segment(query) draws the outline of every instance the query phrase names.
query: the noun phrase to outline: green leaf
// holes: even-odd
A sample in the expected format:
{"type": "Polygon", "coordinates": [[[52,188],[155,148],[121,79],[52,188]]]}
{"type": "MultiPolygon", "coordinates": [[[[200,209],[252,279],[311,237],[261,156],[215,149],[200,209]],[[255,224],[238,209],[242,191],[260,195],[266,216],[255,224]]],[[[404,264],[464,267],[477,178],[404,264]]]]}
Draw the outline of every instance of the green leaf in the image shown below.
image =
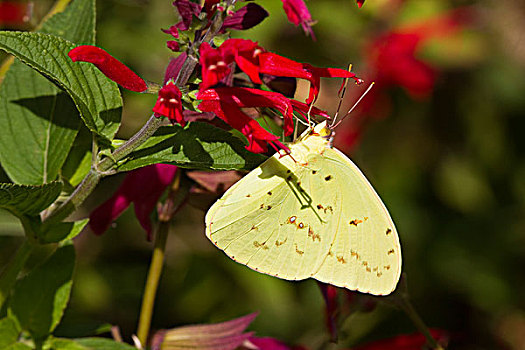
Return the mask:
{"type": "Polygon", "coordinates": [[[56,350],[136,350],[136,348],[130,345],[121,342],[117,342],[110,339],[100,338],[88,338],[72,339],[56,338],[52,337],[46,341],[45,347],[56,350]]]}
{"type": "Polygon", "coordinates": [[[54,224],[50,227],[44,227],[47,225],[44,224],[43,232],[38,234],[38,237],[41,243],[57,243],[63,241],[70,240],[77,236],[83,229],[89,221],[89,219],[79,220],[81,221],[71,222],[63,222],[56,224],[54,224]]]}
{"type": "Polygon", "coordinates": [[[21,185],[6,183],[0,183],[0,207],[7,210],[20,217],[22,215],[36,215],[51,205],[59,195],[62,187],[61,183],[57,181],[38,186],[21,185]]]}
{"type": "MultiPolygon", "coordinates": [[[[0,143],[0,162],[13,182],[27,184],[42,184],[56,179],[58,172],[65,160],[80,125],[80,120],[75,106],[70,97],[48,80],[17,59],[8,71],[0,88],[0,130],[4,130],[0,143]]],[[[40,32],[61,36],[74,42],[94,44],[95,16],[94,0],[77,0],[67,7],[65,11],[57,14],[44,23],[40,32]]]]}
{"type": "Polygon", "coordinates": [[[76,45],[71,42],[53,35],[38,33],[0,31],[0,48],[14,55],[22,61],[45,76],[67,92],[75,103],[86,126],[103,139],[111,140],[118,129],[120,122],[122,100],[116,84],[106,77],[92,65],[87,63],[73,63],[67,54],[76,45]]]}
{"type": "Polygon", "coordinates": [[[228,170],[237,169],[252,169],[264,161],[265,157],[261,155],[252,153],[246,150],[243,141],[228,132],[205,123],[190,123],[187,127],[183,128],[178,125],[162,127],[147,141],[128,156],[118,167],[118,171],[126,171],[156,163],[170,163],[187,168],[228,170]]]}
{"type": "Polygon", "coordinates": [[[67,245],[60,248],[40,266],[36,268],[30,273],[16,284],[11,298],[8,304],[8,312],[16,318],[23,330],[29,331],[35,340],[43,339],[49,335],[59,323],[69,299],[72,283],[72,277],[75,261],[75,251],[73,245],[67,245]]]}
{"type": "Polygon", "coordinates": [[[0,320],[0,349],[4,349],[4,348],[17,342],[20,331],[21,331],[15,319],[10,317],[6,317],[0,320]]]}
{"type": "Polygon", "coordinates": [[[16,343],[4,348],[1,349],[4,350],[33,350],[34,348],[28,345],[21,343],[16,343]]]}

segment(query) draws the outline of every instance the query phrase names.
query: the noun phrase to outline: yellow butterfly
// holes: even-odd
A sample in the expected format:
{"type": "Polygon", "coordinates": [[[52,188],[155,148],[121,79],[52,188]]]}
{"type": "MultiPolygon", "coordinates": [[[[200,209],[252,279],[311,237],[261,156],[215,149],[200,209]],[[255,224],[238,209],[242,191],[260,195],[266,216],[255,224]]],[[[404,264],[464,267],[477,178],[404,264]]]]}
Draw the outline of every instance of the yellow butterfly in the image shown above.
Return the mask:
{"type": "Polygon", "coordinates": [[[278,152],[231,187],[206,213],[206,236],[219,248],[234,260],[262,273],[289,280],[299,280],[311,278],[340,287],[377,295],[387,295],[396,288],[401,272],[401,249],[396,229],[387,209],[371,185],[356,165],[341,152],[331,146],[332,130],[323,122],[304,132],[298,140],[290,146],[290,154],[278,152]]]}

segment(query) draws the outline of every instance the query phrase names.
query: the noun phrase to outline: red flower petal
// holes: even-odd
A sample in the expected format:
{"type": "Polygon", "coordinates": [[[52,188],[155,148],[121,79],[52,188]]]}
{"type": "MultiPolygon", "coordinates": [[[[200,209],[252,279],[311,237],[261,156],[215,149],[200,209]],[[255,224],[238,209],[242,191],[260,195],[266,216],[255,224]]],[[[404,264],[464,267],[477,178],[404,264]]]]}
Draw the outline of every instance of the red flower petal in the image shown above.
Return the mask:
{"type": "Polygon", "coordinates": [[[260,72],[264,74],[268,74],[277,76],[294,77],[309,80],[311,84],[309,97],[306,102],[308,104],[312,103],[317,97],[319,93],[320,83],[320,77],[327,77],[352,78],[358,81],[354,73],[343,69],[333,68],[321,68],[315,67],[307,63],[301,63],[273,53],[267,52],[260,55],[259,54],[260,72]]]}
{"type": "Polygon", "coordinates": [[[147,88],[146,82],[125,65],[113,57],[104,50],[95,46],[87,45],[82,45],[71,50],[68,54],[74,63],[78,61],[92,63],[106,76],[128,90],[139,92],[144,92],[147,88]]]}
{"type": "Polygon", "coordinates": [[[157,116],[164,116],[174,121],[178,122],[181,126],[185,126],[185,121],[183,116],[182,105],[181,99],[182,95],[180,91],[174,83],[170,81],[165,85],[162,88],[159,92],[158,98],[153,110],[157,116]]]}
{"type": "Polygon", "coordinates": [[[310,35],[315,41],[315,37],[311,26],[316,23],[312,19],[311,15],[306,5],[303,0],[282,0],[283,4],[283,8],[287,16],[289,21],[297,26],[300,23],[305,33],[310,35]]]}
{"type": "Polygon", "coordinates": [[[360,9],[363,5],[365,1],[366,0],[357,0],[357,4],[360,9]]]}

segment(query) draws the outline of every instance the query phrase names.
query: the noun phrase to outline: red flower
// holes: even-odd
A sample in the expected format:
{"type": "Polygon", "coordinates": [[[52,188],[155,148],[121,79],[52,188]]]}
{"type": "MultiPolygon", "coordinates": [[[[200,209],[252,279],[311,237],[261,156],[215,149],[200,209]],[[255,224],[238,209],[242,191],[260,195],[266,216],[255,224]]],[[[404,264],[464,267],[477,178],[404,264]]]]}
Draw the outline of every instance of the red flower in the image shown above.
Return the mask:
{"type": "Polygon", "coordinates": [[[259,57],[265,50],[255,42],[243,39],[228,39],[220,47],[223,57],[230,62],[234,61],[244,73],[246,73],[255,84],[263,84],[259,76],[259,57]]]}
{"type": "Polygon", "coordinates": [[[418,58],[417,54],[419,49],[430,39],[454,33],[462,27],[470,14],[464,8],[426,20],[422,23],[418,23],[385,33],[374,40],[367,50],[367,57],[369,64],[375,73],[375,80],[378,85],[376,91],[383,87],[394,85],[402,86],[410,94],[415,97],[426,96],[432,91],[438,71],[429,64],[418,58]]]}
{"type": "Polygon", "coordinates": [[[363,5],[365,1],[366,0],[357,0],[357,4],[360,9],[363,5]]]}
{"type": "Polygon", "coordinates": [[[311,15],[306,5],[303,0],[282,0],[283,4],[283,8],[290,22],[297,26],[298,26],[300,23],[306,35],[310,35],[315,41],[315,37],[311,26],[316,23],[312,19],[311,15]]]}
{"type": "Polygon", "coordinates": [[[278,137],[270,133],[260,126],[258,122],[244,113],[240,108],[253,107],[265,107],[276,108],[283,114],[284,120],[284,131],[287,136],[293,131],[293,109],[289,100],[280,94],[267,91],[247,88],[227,87],[218,88],[205,90],[198,93],[197,98],[203,100],[198,107],[201,111],[214,113],[220,118],[234,128],[240,131],[247,137],[249,144],[246,148],[250,151],[256,153],[267,152],[267,142],[271,144],[274,148],[278,147],[287,148],[278,141],[278,137]]]}
{"type": "Polygon", "coordinates": [[[14,1],[0,1],[0,24],[6,23],[11,24],[22,24],[28,22],[31,17],[31,9],[30,4],[26,3],[22,3],[14,1]]]}
{"type": "Polygon", "coordinates": [[[254,83],[261,84],[262,82],[259,77],[258,55],[264,50],[255,43],[249,40],[239,39],[228,39],[217,49],[213,49],[207,42],[200,45],[200,62],[202,69],[202,82],[200,86],[200,90],[204,90],[216,84],[230,74],[231,70],[229,65],[234,62],[247,74],[254,83]]]}
{"type": "Polygon", "coordinates": [[[263,21],[269,15],[267,11],[259,5],[254,3],[250,3],[235,12],[230,16],[225,19],[222,26],[221,31],[224,31],[225,29],[244,30],[251,28],[257,25],[263,21]]]}
{"type": "Polygon", "coordinates": [[[229,64],[232,63],[226,61],[221,51],[217,49],[213,49],[206,41],[200,45],[199,51],[200,55],[200,61],[202,72],[202,82],[199,89],[204,90],[211,86],[215,85],[228,75],[231,71],[229,64]]]}
{"type": "Polygon", "coordinates": [[[81,45],[69,51],[68,56],[75,62],[79,61],[92,63],[105,75],[110,79],[114,81],[126,89],[137,92],[143,92],[148,89],[145,81],[136,74],[129,68],[102,49],[95,46],[87,45],[81,45]]]}
{"type": "Polygon", "coordinates": [[[128,173],[123,182],[113,196],[93,211],[90,216],[89,224],[93,232],[98,235],[104,233],[115,219],[133,202],[135,213],[141,225],[147,232],[147,239],[151,240],[152,228],[150,218],[150,214],[155,208],[157,202],[164,191],[173,181],[177,168],[176,166],[167,164],[156,164],[134,170],[128,173]]]}
{"type": "MultiPolygon", "coordinates": [[[[421,350],[426,343],[426,338],[422,334],[418,333],[406,335],[400,335],[395,337],[374,342],[361,346],[353,348],[352,350],[421,350]]],[[[440,343],[447,343],[447,332],[441,330],[435,329],[431,329],[430,332],[433,338],[437,340],[439,344],[440,343]]]]}
{"type": "Polygon", "coordinates": [[[153,112],[158,116],[164,116],[179,123],[182,127],[186,124],[183,116],[182,105],[181,99],[182,95],[180,91],[174,83],[170,81],[165,85],[162,88],[159,92],[157,102],[153,108],[153,112]]]}
{"type": "Polygon", "coordinates": [[[361,80],[355,77],[355,74],[347,70],[335,68],[321,68],[315,67],[307,63],[303,63],[297,62],[276,54],[267,52],[259,55],[260,73],[278,76],[293,77],[305,79],[310,81],[310,92],[306,103],[309,104],[316,100],[319,93],[320,85],[320,77],[327,77],[352,78],[357,82],[361,82],[361,80]]]}

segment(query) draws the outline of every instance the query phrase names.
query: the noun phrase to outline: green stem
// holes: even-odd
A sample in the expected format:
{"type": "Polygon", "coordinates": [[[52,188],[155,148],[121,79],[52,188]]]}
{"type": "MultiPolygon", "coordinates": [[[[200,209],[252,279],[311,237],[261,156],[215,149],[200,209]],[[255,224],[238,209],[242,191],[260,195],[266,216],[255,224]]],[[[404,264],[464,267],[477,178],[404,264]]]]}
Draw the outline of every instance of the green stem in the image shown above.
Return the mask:
{"type": "Polygon", "coordinates": [[[437,350],[444,350],[442,346],[434,339],[425,323],[414,308],[410,302],[407,297],[401,296],[398,304],[402,309],[408,316],[419,331],[425,336],[427,343],[432,349],[437,350]]]}
{"type": "Polygon", "coordinates": [[[157,289],[160,278],[162,272],[165,253],[165,250],[170,223],[169,222],[159,221],[155,235],[155,240],[153,253],[144,291],[138,327],[137,336],[144,349],[148,338],[157,289]]]}
{"type": "Polygon", "coordinates": [[[25,239],[9,263],[1,273],[0,276],[0,308],[1,308],[14,284],[18,275],[24,266],[28,258],[33,250],[35,246],[29,239],[25,239]]]}

